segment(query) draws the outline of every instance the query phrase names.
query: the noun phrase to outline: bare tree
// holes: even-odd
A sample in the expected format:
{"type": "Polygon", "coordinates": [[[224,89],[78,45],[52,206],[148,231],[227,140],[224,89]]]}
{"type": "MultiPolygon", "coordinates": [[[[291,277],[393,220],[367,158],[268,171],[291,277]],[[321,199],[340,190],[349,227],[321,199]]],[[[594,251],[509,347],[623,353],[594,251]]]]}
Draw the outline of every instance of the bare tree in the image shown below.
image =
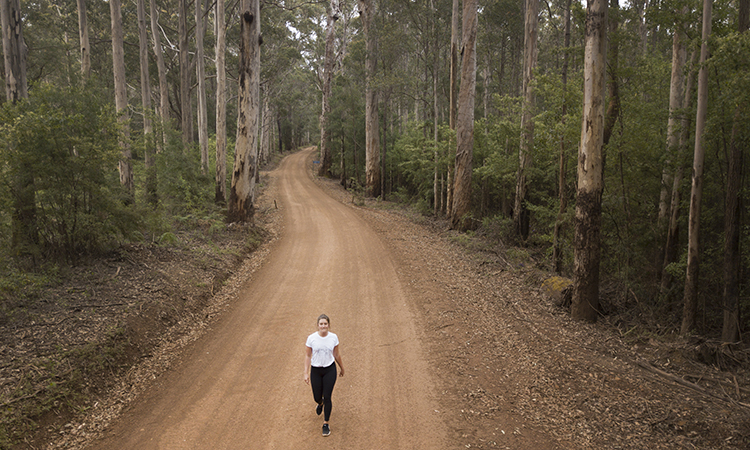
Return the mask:
{"type": "Polygon", "coordinates": [[[7,100],[14,103],[21,99],[28,98],[28,91],[26,71],[26,64],[27,48],[23,36],[22,17],[20,5],[20,0],[2,0],[0,7],[0,18],[2,26],[2,33],[5,79],[5,88],[7,100]]]}
{"type": "Polygon", "coordinates": [[[457,148],[455,162],[454,193],[451,214],[451,228],[463,231],[469,228],[470,224],[467,217],[471,209],[471,185],[472,173],[475,91],[476,83],[476,49],[477,27],[477,0],[463,0],[462,50],[463,58],[461,72],[461,82],[458,101],[457,122],[456,120],[457,148]]]}
{"type": "Polygon", "coordinates": [[[333,74],[334,62],[335,57],[334,53],[335,24],[339,17],[338,6],[338,0],[331,0],[329,6],[327,17],[325,55],[323,72],[322,93],[322,100],[320,122],[320,163],[318,176],[330,176],[331,164],[330,137],[330,131],[328,126],[330,110],[331,82],[333,74]]]}
{"type": "MultiPolygon", "coordinates": [[[[560,147],[558,177],[558,187],[559,209],[553,233],[553,255],[554,271],[561,275],[563,268],[563,257],[561,236],[565,222],[565,213],[567,209],[566,174],[567,170],[566,157],[566,144],[564,132],[560,135],[560,147]]],[[[564,93],[567,89],[571,30],[571,0],[566,0],[564,19],[564,46],[562,76],[562,82],[564,93]]],[[[567,121],[567,102],[564,98],[562,106],[561,119],[563,124],[567,121]]]]}
{"type": "Polygon", "coordinates": [[[669,211],[669,220],[664,251],[664,261],[662,267],[661,281],[660,288],[663,293],[667,290],[672,278],[666,270],[667,266],[677,259],[682,190],[682,182],[684,175],[681,154],[686,151],[689,143],[692,120],[687,112],[691,109],[693,102],[693,93],[696,80],[699,52],[693,50],[691,58],[690,66],[683,91],[681,122],[680,128],[677,159],[679,163],[675,165],[674,175],[672,179],[672,189],[669,211]]]}
{"type": "Polygon", "coordinates": [[[77,5],[79,24],[79,36],[81,64],[81,73],[84,79],[89,79],[91,69],[90,56],[90,49],[88,28],[87,21],[86,0],[77,0],[77,5]]]}
{"type": "MultiPolygon", "coordinates": [[[[28,92],[26,72],[26,61],[27,49],[23,36],[22,16],[19,0],[0,0],[0,26],[2,30],[2,39],[4,62],[5,88],[7,100],[12,103],[28,98],[28,92]]],[[[36,225],[36,198],[34,186],[34,175],[29,165],[22,160],[17,175],[14,180],[14,192],[12,222],[12,247],[17,253],[26,252],[38,243],[38,233],[36,225]]]]}
{"type": "Polygon", "coordinates": [[[226,49],[225,0],[216,0],[215,26],[216,44],[215,44],[217,81],[216,104],[216,168],[215,179],[216,183],[215,196],[215,203],[222,206],[226,201],[226,168],[227,164],[226,160],[227,156],[226,111],[226,97],[227,93],[226,72],[226,49]]]}
{"type": "MultiPolygon", "coordinates": [[[[460,36],[460,11],[459,0],[453,0],[452,5],[451,36],[450,65],[449,118],[449,126],[451,130],[456,130],[458,87],[458,60],[460,36]]],[[[446,175],[447,179],[446,184],[447,186],[445,211],[449,214],[452,210],[453,196],[453,181],[454,165],[450,164],[446,175]]]]}
{"type": "Polygon", "coordinates": [[[259,112],[260,46],[260,0],[242,0],[241,10],[240,59],[237,132],[234,164],[228,208],[228,221],[233,222],[251,222],[254,212],[255,174],[259,112]]]}
{"type": "Polygon", "coordinates": [[[366,187],[367,195],[371,197],[377,197],[381,195],[380,143],[379,138],[378,101],[378,95],[374,85],[374,79],[377,61],[376,48],[376,37],[371,23],[375,13],[374,0],[359,0],[359,6],[366,38],[366,96],[365,125],[366,139],[365,157],[366,187]]]}
{"type": "Polygon", "coordinates": [[[667,126],[667,144],[666,148],[667,158],[662,176],[662,185],[657,222],[658,228],[662,230],[669,213],[669,189],[673,179],[674,172],[670,166],[675,159],[679,159],[679,116],[682,105],[684,84],[684,69],[686,62],[685,36],[682,24],[677,19],[673,33],[672,54],[672,63],[670,85],[669,108],[669,114],[667,126]]]}
{"type": "Polygon", "coordinates": [[[708,70],[706,66],[709,51],[708,42],[711,32],[712,0],[704,0],[703,13],[702,43],[701,47],[700,66],[698,78],[698,92],[694,155],[689,218],[688,223],[688,249],[686,277],[683,301],[684,305],[680,334],[685,335],[693,331],[696,326],[698,277],[700,260],[699,247],[700,216],[705,152],[703,145],[703,134],[706,124],[708,93],[708,70]]]}
{"type": "Polygon", "coordinates": [[[578,178],[575,223],[573,294],[571,312],[573,319],[596,322],[599,302],[600,233],[601,229],[601,204],[603,188],[603,147],[605,123],[604,110],[606,67],[607,0],[588,0],[587,5],[584,65],[583,110],[581,138],[578,156],[578,178]]]}
{"type": "Polygon", "coordinates": [[[441,210],[442,189],[439,184],[440,174],[438,145],[439,133],[439,126],[438,118],[439,114],[438,99],[438,72],[439,50],[435,28],[435,23],[437,20],[437,12],[434,4],[434,0],[430,0],[430,11],[432,16],[431,25],[431,32],[435,40],[435,46],[432,57],[433,105],[433,137],[434,149],[433,154],[434,162],[433,185],[433,212],[436,217],[441,210]]]}
{"type": "MultiPolygon", "coordinates": [[[[724,279],[723,305],[724,313],[722,335],[722,340],[729,343],[736,342],[741,338],[739,332],[740,314],[739,304],[741,255],[740,251],[741,207],[741,194],[743,174],[743,159],[745,147],[740,136],[741,129],[747,120],[747,106],[738,103],[735,109],[734,121],[731,136],[727,180],[725,211],[724,279]]],[[[750,11],[750,0],[740,0],[738,31],[742,33],[747,33],[750,11]]]]}
{"type": "Polygon", "coordinates": [[[529,212],[526,206],[528,182],[527,176],[532,164],[532,158],[534,131],[534,127],[532,119],[535,100],[532,86],[533,72],[536,66],[537,56],[537,49],[539,0],[526,0],[524,47],[523,92],[524,99],[521,120],[521,134],[519,150],[519,166],[516,179],[516,191],[513,217],[516,233],[523,241],[528,237],[529,225],[529,212]]]}
{"type": "Polygon", "coordinates": [[[190,96],[191,84],[189,50],[188,40],[189,36],[187,21],[187,0],[178,0],[178,6],[179,62],[180,86],[180,104],[181,128],[183,143],[193,143],[191,97],[190,96]]]}
{"type": "Polygon", "coordinates": [[[148,46],[147,27],[145,13],[145,0],[137,0],[137,17],[139,33],[139,53],[143,125],[143,133],[145,148],[144,154],[146,173],[147,171],[146,184],[147,197],[150,203],[155,204],[157,200],[156,185],[156,179],[154,165],[154,154],[155,154],[152,123],[151,92],[148,57],[148,46]]]}
{"type": "Polygon", "coordinates": [[[206,91],[204,48],[204,15],[201,0],[195,0],[195,16],[196,24],[195,28],[196,42],[196,72],[198,95],[197,109],[199,145],[201,160],[201,173],[207,176],[209,168],[208,145],[208,125],[207,114],[206,91]]]}
{"type": "Polygon", "coordinates": [[[170,122],[168,86],[167,81],[166,68],[162,49],[161,45],[160,30],[158,23],[158,18],[155,4],[155,0],[150,0],[151,31],[152,36],[154,53],[156,58],[158,74],[160,98],[160,102],[159,111],[161,120],[162,138],[158,143],[157,150],[167,141],[167,134],[163,132],[164,127],[169,126],[170,122]]]}
{"type": "Polygon", "coordinates": [[[122,129],[121,148],[121,158],[119,164],[120,182],[125,188],[132,200],[134,195],[134,181],[131,160],[132,156],[129,140],[129,118],[127,100],[124,54],[124,43],[120,0],[110,0],[114,78],[115,104],[119,122],[122,129]]]}

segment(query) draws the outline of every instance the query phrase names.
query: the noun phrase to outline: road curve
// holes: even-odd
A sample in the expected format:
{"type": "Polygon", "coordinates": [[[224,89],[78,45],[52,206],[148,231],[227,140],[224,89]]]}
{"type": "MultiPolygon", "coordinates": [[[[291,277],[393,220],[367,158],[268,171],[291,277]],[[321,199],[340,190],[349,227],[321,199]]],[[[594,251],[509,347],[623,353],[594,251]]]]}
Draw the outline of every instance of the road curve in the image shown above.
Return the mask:
{"type": "Polygon", "coordinates": [[[446,426],[438,416],[438,396],[410,308],[410,301],[399,281],[392,255],[376,233],[349,207],[330,198],[310,180],[309,158],[311,149],[286,157],[275,174],[284,221],[282,236],[264,264],[244,286],[231,309],[214,325],[213,329],[186,350],[184,359],[148,392],[138,399],[92,448],[97,449],[269,449],[297,450],[327,448],[336,449],[447,449],[446,426]],[[315,331],[315,321],[320,312],[331,316],[331,330],[338,334],[346,376],[338,379],[333,397],[330,437],[321,436],[322,417],[316,415],[310,387],[302,382],[305,337],[315,331]]]}

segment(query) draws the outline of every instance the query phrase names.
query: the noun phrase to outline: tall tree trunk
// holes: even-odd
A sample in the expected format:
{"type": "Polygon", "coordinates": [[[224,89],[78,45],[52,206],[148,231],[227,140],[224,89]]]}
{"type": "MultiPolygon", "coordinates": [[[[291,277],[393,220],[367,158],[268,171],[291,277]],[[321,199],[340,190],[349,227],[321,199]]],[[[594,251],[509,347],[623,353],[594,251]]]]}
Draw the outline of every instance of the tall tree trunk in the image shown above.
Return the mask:
{"type": "Polygon", "coordinates": [[[226,129],[226,97],[227,93],[226,72],[226,42],[225,9],[225,0],[216,0],[215,26],[216,44],[215,43],[217,81],[216,104],[216,137],[215,204],[223,206],[226,202],[227,134],[226,129]]]}
{"type": "Polygon", "coordinates": [[[468,216],[471,211],[471,187],[473,164],[473,142],[476,75],[477,4],[477,0],[463,0],[462,52],[463,56],[456,126],[457,146],[455,161],[454,195],[451,207],[451,228],[456,230],[465,231],[471,226],[468,216]]]}
{"type": "Polygon", "coordinates": [[[179,58],[180,90],[180,104],[181,126],[182,138],[184,144],[193,143],[192,117],[191,100],[190,96],[191,86],[188,34],[187,18],[188,14],[187,9],[187,0],[178,0],[178,10],[179,58]]]}
{"type": "Polygon", "coordinates": [[[125,71],[124,52],[124,44],[120,0],[110,0],[114,77],[115,104],[123,134],[121,140],[121,158],[119,164],[120,181],[127,191],[131,202],[134,198],[134,181],[132,169],[129,125],[125,71]]]}
{"type": "MultiPolygon", "coordinates": [[[[491,59],[487,51],[484,56],[484,66],[482,69],[483,92],[482,99],[483,119],[487,121],[489,114],[491,91],[490,93],[491,73],[491,59]]],[[[485,125],[485,133],[487,132],[487,128],[485,125]]]]}
{"type": "MultiPolygon", "coordinates": [[[[743,157],[746,145],[746,141],[741,138],[742,128],[747,122],[747,106],[739,102],[735,108],[734,121],[731,136],[727,178],[725,213],[724,276],[723,307],[724,312],[722,334],[722,341],[730,343],[739,341],[740,337],[739,331],[740,315],[739,303],[741,258],[740,247],[740,239],[742,200],[741,190],[744,170],[743,163],[743,157]]],[[[748,17],[750,0],[741,0],[738,27],[739,33],[746,33],[748,29],[748,17]]]]}
{"type": "MultiPolygon", "coordinates": [[[[451,36],[450,61],[449,120],[449,126],[451,130],[456,130],[458,89],[458,78],[460,31],[460,13],[459,0],[453,0],[452,5],[451,36]]],[[[446,183],[447,187],[445,212],[449,215],[452,210],[453,198],[453,184],[454,164],[449,164],[446,183]]]]}
{"type": "Polygon", "coordinates": [[[708,70],[705,64],[709,54],[708,41],[711,31],[712,0],[704,0],[702,39],[700,62],[700,68],[698,78],[698,98],[696,118],[696,128],[689,218],[688,241],[688,258],[683,302],[684,306],[680,335],[686,335],[696,329],[697,295],[700,257],[699,238],[701,203],[705,152],[703,145],[703,132],[705,128],[707,112],[708,88],[708,70]]]}
{"type": "Polygon", "coordinates": [[[632,3],[635,10],[637,17],[638,34],[640,39],[639,46],[641,54],[645,55],[647,51],[647,31],[648,31],[646,19],[646,11],[649,4],[649,0],[636,0],[632,3]]]}
{"type": "Polygon", "coordinates": [[[233,222],[248,222],[252,220],[254,209],[253,202],[255,191],[255,173],[259,107],[260,51],[260,0],[242,0],[241,15],[239,90],[237,131],[235,157],[228,209],[228,221],[233,222]]]}
{"type": "Polygon", "coordinates": [[[673,206],[679,208],[678,204],[674,205],[669,201],[677,195],[678,200],[680,187],[674,180],[678,177],[680,185],[682,180],[682,162],[683,148],[680,144],[680,138],[679,127],[681,120],[680,114],[685,114],[681,109],[686,95],[683,91],[686,87],[684,72],[686,61],[686,38],[683,22],[687,9],[683,8],[681,17],[675,21],[675,29],[673,34],[672,57],[672,67],[670,84],[669,115],[667,127],[666,155],[667,156],[662,174],[662,181],[657,222],[658,236],[666,236],[665,246],[662,252],[658,277],[663,292],[669,283],[669,276],[665,273],[664,269],[668,263],[664,258],[668,251],[669,240],[671,229],[669,220],[673,213],[669,208],[673,206]],[[668,191],[673,190],[672,194],[668,191]]]}
{"type": "Polygon", "coordinates": [[[147,28],[145,10],[145,0],[137,0],[137,15],[139,34],[139,54],[142,104],[143,117],[144,158],[146,173],[146,189],[148,202],[155,205],[157,201],[156,180],[154,157],[155,151],[152,124],[151,91],[149,71],[148,54],[148,45],[147,28]]]}
{"type": "Polygon", "coordinates": [[[156,58],[159,83],[160,101],[159,112],[161,120],[161,126],[162,138],[158,140],[157,151],[167,142],[167,134],[163,130],[170,125],[169,98],[169,88],[167,81],[166,68],[161,44],[160,31],[155,3],[155,0],[150,0],[150,5],[151,27],[154,53],[156,58]]]}
{"type": "Polygon", "coordinates": [[[442,209],[442,189],[440,188],[439,181],[441,177],[440,171],[441,169],[440,165],[439,138],[439,127],[438,116],[439,112],[438,105],[438,82],[437,59],[435,59],[433,67],[433,131],[434,153],[434,174],[433,185],[434,207],[434,215],[438,216],[442,209]]]}
{"type": "MultiPolygon", "coordinates": [[[[26,72],[26,62],[27,48],[23,36],[23,29],[21,9],[19,0],[0,0],[0,26],[2,30],[2,39],[4,63],[5,89],[7,100],[12,103],[28,98],[28,92],[26,72]]],[[[34,254],[33,249],[38,243],[38,234],[36,222],[36,201],[34,181],[34,175],[30,165],[21,159],[13,187],[14,195],[11,222],[12,234],[11,239],[13,251],[17,254],[34,254]]]]}
{"type": "Polygon", "coordinates": [[[440,171],[439,161],[438,142],[439,135],[438,128],[438,72],[437,68],[438,64],[438,49],[437,36],[435,32],[435,23],[437,20],[437,12],[434,4],[434,0],[430,0],[431,24],[431,32],[435,40],[435,44],[433,52],[432,65],[433,115],[433,137],[434,149],[433,154],[434,162],[433,185],[433,214],[437,217],[440,211],[441,205],[442,192],[439,185],[440,171]]]}
{"type": "Polygon", "coordinates": [[[26,68],[27,47],[23,38],[22,15],[20,5],[20,0],[2,0],[0,12],[2,23],[2,31],[6,97],[9,102],[16,103],[18,100],[28,98],[28,92],[26,68]]]}
{"type": "Polygon", "coordinates": [[[323,74],[321,111],[320,122],[320,163],[318,175],[327,177],[331,177],[331,161],[330,138],[329,122],[330,108],[331,82],[333,74],[334,52],[335,23],[338,19],[338,4],[337,0],[331,0],[327,18],[327,26],[325,50],[325,57],[323,74]]]}
{"type": "MultiPolygon", "coordinates": [[[[340,147],[340,176],[339,180],[340,184],[344,189],[348,189],[347,182],[347,177],[345,155],[346,157],[345,142],[345,134],[342,132],[340,136],[341,140],[340,147]]],[[[343,124],[346,118],[342,113],[341,119],[343,124]]]]}
{"type": "MultiPolygon", "coordinates": [[[[556,220],[553,235],[553,255],[554,271],[560,275],[563,270],[563,256],[561,236],[563,231],[565,214],[567,207],[566,172],[567,172],[565,132],[563,131],[560,137],[560,147],[558,177],[558,185],[559,207],[558,215],[556,220]]],[[[571,28],[570,10],[572,0],[566,0],[566,4],[564,16],[564,49],[562,75],[563,92],[565,96],[567,89],[568,68],[569,63],[571,28]]],[[[563,125],[565,125],[567,112],[567,102],[564,97],[562,106],[561,119],[563,125]]]]}
{"type": "Polygon", "coordinates": [[[673,179],[673,173],[672,162],[678,159],[679,141],[678,125],[679,121],[679,111],[682,106],[683,97],[684,79],[683,75],[686,57],[685,39],[681,19],[675,23],[675,29],[673,34],[671,78],[670,83],[669,114],[667,126],[667,158],[663,172],[657,224],[659,230],[663,229],[669,213],[669,189],[673,179]]]}
{"type": "Polygon", "coordinates": [[[90,49],[88,28],[87,21],[86,0],[77,0],[77,5],[79,24],[79,37],[81,66],[81,73],[84,79],[89,79],[91,69],[90,56],[90,49]]]}
{"type": "Polygon", "coordinates": [[[375,13],[373,0],[359,0],[359,6],[362,18],[366,42],[366,103],[365,118],[366,124],[365,128],[366,132],[365,162],[366,188],[367,195],[371,197],[377,197],[381,195],[380,149],[378,115],[378,98],[377,91],[374,86],[374,78],[377,64],[375,35],[372,25],[372,21],[375,13]]]}
{"type": "Polygon", "coordinates": [[[573,294],[571,312],[573,319],[596,322],[599,305],[599,277],[600,255],[601,207],[603,187],[603,177],[604,109],[606,65],[607,0],[588,0],[587,5],[584,65],[583,107],[582,128],[578,159],[578,178],[575,223],[573,294]]]}
{"type": "Polygon", "coordinates": [[[609,93],[609,100],[605,118],[605,126],[603,140],[603,147],[607,146],[611,137],[614,127],[619,117],[620,111],[619,83],[618,79],[619,63],[619,0],[610,0],[610,7],[608,13],[608,24],[609,30],[608,34],[609,48],[609,52],[607,56],[607,63],[609,79],[608,83],[609,93]]]}
{"type": "Polygon", "coordinates": [[[207,176],[209,169],[208,140],[208,128],[206,94],[205,65],[204,54],[204,14],[201,0],[195,0],[195,15],[196,23],[195,30],[196,42],[196,53],[195,60],[198,95],[197,109],[198,123],[198,132],[201,163],[201,173],[207,176]]]}
{"type": "Polygon", "coordinates": [[[386,182],[387,174],[386,170],[387,138],[388,113],[389,113],[388,107],[390,99],[390,92],[386,92],[383,99],[383,114],[382,141],[380,160],[381,185],[380,187],[381,199],[386,200],[386,182]]]}
{"type": "Polygon", "coordinates": [[[528,182],[527,176],[532,164],[532,159],[534,128],[532,119],[534,106],[534,93],[531,84],[537,58],[537,48],[539,0],[526,0],[524,48],[523,87],[522,87],[524,99],[521,120],[521,133],[519,151],[519,166],[516,179],[516,191],[514,207],[514,223],[516,234],[523,240],[528,239],[529,225],[529,212],[526,206],[528,182]]]}
{"type": "Polygon", "coordinates": [[[666,270],[668,265],[676,261],[678,252],[679,224],[679,219],[681,211],[682,183],[684,173],[683,160],[682,156],[687,149],[689,143],[692,120],[688,112],[692,106],[694,89],[696,80],[699,53],[695,49],[692,53],[690,67],[683,92],[681,121],[678,147],[677,162],[673,178],[670,205],[670,214],[665,246],[660,287],[661,292],[666,292],[672,281],[672,277],[666,270]]]}
{"type": "Polygon", "coordinates": [[[271,122],[271,104],[268,98],[270,93],[265,92],[263,99],[263,111],[260,128],[260,160],[263,164],[270,160],[271,146],[271,133],[273,132],[271,122]]]}

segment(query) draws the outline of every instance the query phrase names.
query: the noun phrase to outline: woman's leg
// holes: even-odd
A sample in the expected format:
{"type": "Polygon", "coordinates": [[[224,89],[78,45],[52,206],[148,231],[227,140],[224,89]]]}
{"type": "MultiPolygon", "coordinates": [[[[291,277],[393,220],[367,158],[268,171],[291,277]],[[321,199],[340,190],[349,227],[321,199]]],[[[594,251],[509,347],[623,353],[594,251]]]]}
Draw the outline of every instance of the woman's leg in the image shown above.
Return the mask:
{"type": "Polygon", "coordinates": [[[337,371],[335,363],[325,369],[325,372],[322,377],[322,395],[324,403],[324,423],[328,422],[330,418],[332,407],[331,396],[337,377],[337,371]]]}
{"type": "Polygon", "coordinates": [[[310,384],[312,388],[314,399],[317,404],[321,404],[323,401],[324,390],[323,375],[319,367],[311,367],[310,378],[310,384]]]}

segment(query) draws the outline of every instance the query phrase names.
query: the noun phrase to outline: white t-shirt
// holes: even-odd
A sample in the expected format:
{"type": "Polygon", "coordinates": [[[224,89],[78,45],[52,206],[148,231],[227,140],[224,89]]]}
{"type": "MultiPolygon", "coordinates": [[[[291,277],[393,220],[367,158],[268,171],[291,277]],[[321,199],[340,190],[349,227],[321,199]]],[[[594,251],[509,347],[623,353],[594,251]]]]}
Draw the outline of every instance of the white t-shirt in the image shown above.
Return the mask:
{"type": "Polygon", "coordinates": [[[312,349],[311,365],[315,367],[327,367],[334,363],[335,359],[333,355],[333,350],[339,343],[337,335],[329,331],[325,337],[320,336],[318,332],[316,332],[308,336],[306,343],[306,346],[312,349]]]}

